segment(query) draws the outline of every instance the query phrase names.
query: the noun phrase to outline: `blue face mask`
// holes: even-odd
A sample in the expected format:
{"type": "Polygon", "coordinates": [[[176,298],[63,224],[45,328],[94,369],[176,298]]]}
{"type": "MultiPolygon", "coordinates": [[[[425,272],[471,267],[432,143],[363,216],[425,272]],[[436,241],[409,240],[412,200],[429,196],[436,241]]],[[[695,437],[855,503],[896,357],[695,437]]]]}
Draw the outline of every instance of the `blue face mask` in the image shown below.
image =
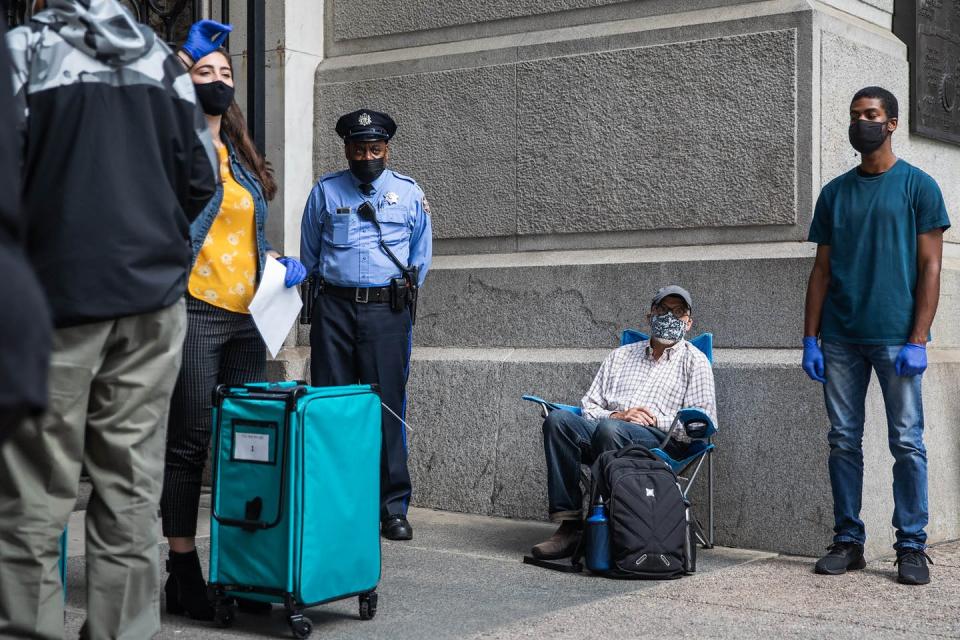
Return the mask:
{"type": "Polygon", "coordinates": [[[652,337],[662,344],[671,345],[676,343],[683,338],[686,331],[686,325],[682,320],[674,316],[672,312],[668,312],[663,314],[650,316],[650,324],[652,333],[652,337]]]}

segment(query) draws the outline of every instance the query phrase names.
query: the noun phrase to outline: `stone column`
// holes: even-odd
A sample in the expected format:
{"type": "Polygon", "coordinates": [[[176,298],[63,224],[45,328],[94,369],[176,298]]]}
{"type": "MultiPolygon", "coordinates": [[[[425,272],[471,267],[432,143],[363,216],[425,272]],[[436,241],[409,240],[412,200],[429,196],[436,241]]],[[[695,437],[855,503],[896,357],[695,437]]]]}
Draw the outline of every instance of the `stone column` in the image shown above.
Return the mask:
{"type": "MultiPolygon", "coordinates": [[[[539,518],[547,516],[539,413],[519,400],[524,392],[575,403],[624,328],[642,326],[651,295],[661,284],[680,283],[694,295],[696,330],[715,333],[720,429],[716,459],[718,543],[815,555],[830,541],[832,523],[823,392],[799,370],[804,290],[815,247],[804,242],[820,186],[858,162],[846,135],[848,101],[856,90],[874,82],[891,88],[904,104],[894,149],[939,180],[954,218],[960,213],[960,148],[909,136],[907,124],[908,68],[905,47],[890,33],[891,1],[711,0],[443,0],[330,0],[326,6],[326,57],[316,73],[315,175],[342,167],[341,143],[331,132],[339,114],[363,106],[392,113],[401,126],[392,147],[393,167],[421,182],[431,203],[437,257],[422,294],[410,384],[411,461],[417,505],[510,517],[539,518]]],[[[932,541],[960,536],[960,511],[955,470],[960,465],[957,300],[960,289],[956,246],[950,244],[930,372],[925,379],[932,541]]],[[[869,400],[864,508],[872,552],[890,550],[891,462],[886,446],[882,405],[874,383],[869,400]]]]}
{"type": "MultiPolygon", "coordinates": [[[[314,76],[324,52],[324,2],[320,0],[286,0],[266,3],[265,54],[266,157],[271,164],[279,186],[277,197],[270,203],[266,234],[276,250],[284,254],[299,256],[300,222],[305,201],[314,183],[313,167],[314,161],[314,76]]],[[[234,27],[230,50],[234,61],[238,104],[245,109],[247,93],[247,0],[231,0],[229,20],[234,27]]],[[[273,379],[305,379],[309,348],[298,348],[296,327],[277,359],[268,361],[268,378],[273,379]]],[[[219,19],[219,2],[214,2],[212,15],[219,19]]]]}
{"type": "MultiPolygon", "coordinates": [[[[268,237],[278,251],[296,256],[299,252],[299,223],[306,197],[313,184],[313,162],[314,76],[318,65],[323,58],[323,2],[315,0],[286,0],[266,3],[266,64],[265,73],[266,95],[266,155],[274,170],[279,186],[277,197],[269,204],[268,237]]],[[[229,19],[234,28],[231,44],[231,54],[234,59],[238,102],[245,109],[247,72],[246,33],[247,29],[246,0],[231,0],[229,19]]],[[[213,15],[219,18],[219,4],[215,3],[213,15]]]]}

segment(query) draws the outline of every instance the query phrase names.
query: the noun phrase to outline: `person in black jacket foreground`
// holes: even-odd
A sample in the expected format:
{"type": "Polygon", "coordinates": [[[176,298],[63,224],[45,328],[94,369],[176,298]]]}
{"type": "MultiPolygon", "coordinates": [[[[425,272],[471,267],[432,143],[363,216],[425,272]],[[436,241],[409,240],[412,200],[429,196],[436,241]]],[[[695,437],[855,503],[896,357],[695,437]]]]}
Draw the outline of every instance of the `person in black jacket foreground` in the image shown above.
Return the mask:
{"type": "Polygon", "coordinates": [[[0,637],[62,638],[63,604],[57,572],[58,541],[75,503],[82,465],[88,472],[94,489],[86,511],[87,620],[83,634],[88,639],[151,638],[161,626],[155,596],[158,587],[157,514],[162,481],[167,412],[179,368],[186,325],[184,296],[191,257],[189,225],[213,194],[217,180],[216,155],[190,79],[168,47],[150,29],[135,22],[116,0],[46,0],[27,25],[11,31],[6,38],[13,59],[14,89],[22,122],[23,207],[27,220],[27,250],[52,309],[54,329],[49,381],[49,412],[15,431],[0,453],[0,637]]]}
{"type": "MultiPolygon", "coordinates": [[[[50,353],[51,329],[49,312],[40,286],[28,262],[22,246],[24,222],[19,205],[20,196],[18,144],[14,124],[13,96],[9,85],[0,86],[0,275],[0,298],[6,308],[0,314],[0,445],[28,418],[43,411],[47,402],[47,372],[50,353]]],[[[9,68],[10,61],[5,47],[0,46],[0,68],[9,68]]],[[[4,24],[0,21],[0,38],[4,37],[4,24]]]]}

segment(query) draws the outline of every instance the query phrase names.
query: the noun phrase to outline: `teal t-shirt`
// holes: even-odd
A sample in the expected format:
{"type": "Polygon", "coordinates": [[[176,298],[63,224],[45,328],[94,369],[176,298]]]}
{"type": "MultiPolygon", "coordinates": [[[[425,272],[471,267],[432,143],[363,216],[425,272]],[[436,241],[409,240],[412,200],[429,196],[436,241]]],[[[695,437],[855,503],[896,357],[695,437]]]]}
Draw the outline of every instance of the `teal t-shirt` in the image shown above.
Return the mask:
{"type": "Polygon", "coordinates": [[[856,168],[836,178],[824,187],[818,199],[808,238],[812,242],[831,246],[830,259],[831,278],[821,319],[821,338],[826,341],[880,345],[896,345],[905,343],[913,327],[917,270],[917,236],[939,228],[948,229],[950,224],[942,194],[936,182],[921,170],[900,159],[887,172],[875,176],[861,175],[856,168]]]}

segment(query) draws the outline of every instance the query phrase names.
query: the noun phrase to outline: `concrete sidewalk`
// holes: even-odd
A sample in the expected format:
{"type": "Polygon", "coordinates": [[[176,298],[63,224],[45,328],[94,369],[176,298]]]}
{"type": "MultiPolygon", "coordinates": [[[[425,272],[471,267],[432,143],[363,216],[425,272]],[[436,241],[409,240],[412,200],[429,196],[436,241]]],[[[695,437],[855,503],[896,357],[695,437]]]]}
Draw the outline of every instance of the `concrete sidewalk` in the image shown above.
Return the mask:
{"type": "MultiPolygon", "coordinates": [[[[934,582],[928,587],[906,587],[896,584],[892,560],[873,561],[865,571],[828,579],[812,574],[812,560],[751,551],[719,548],[700,552],[697,576],[669,582],[614,581],[586,575],[561,574],[523,565],[519,560],[532,544],[550,535],[552,525],[415,509],[410,514],[416,538],[410,543],[383,542],[383,574],[378,615],[371,621],[358,620],[356,598],[307,610],[315,625],[312,638],[379,639],[389,640],[545,638],[549,639],[714,637],[725,638],[873,638],[960,637],[960,542],[932,548],[934,582]]],[[[239,614],[231,629],[220,629],[179,617],[163,615],[163,629],[158,639],[291,637],[280,607],[270,617],[239,614]]],[[[76,512],[72,522],[68,570],[68,638],[74,638],[85,615],[83,608],[82,512],[76,512]]],[[[201,550],[205,566],[208,541],[202,531],[201,550]]]]}

